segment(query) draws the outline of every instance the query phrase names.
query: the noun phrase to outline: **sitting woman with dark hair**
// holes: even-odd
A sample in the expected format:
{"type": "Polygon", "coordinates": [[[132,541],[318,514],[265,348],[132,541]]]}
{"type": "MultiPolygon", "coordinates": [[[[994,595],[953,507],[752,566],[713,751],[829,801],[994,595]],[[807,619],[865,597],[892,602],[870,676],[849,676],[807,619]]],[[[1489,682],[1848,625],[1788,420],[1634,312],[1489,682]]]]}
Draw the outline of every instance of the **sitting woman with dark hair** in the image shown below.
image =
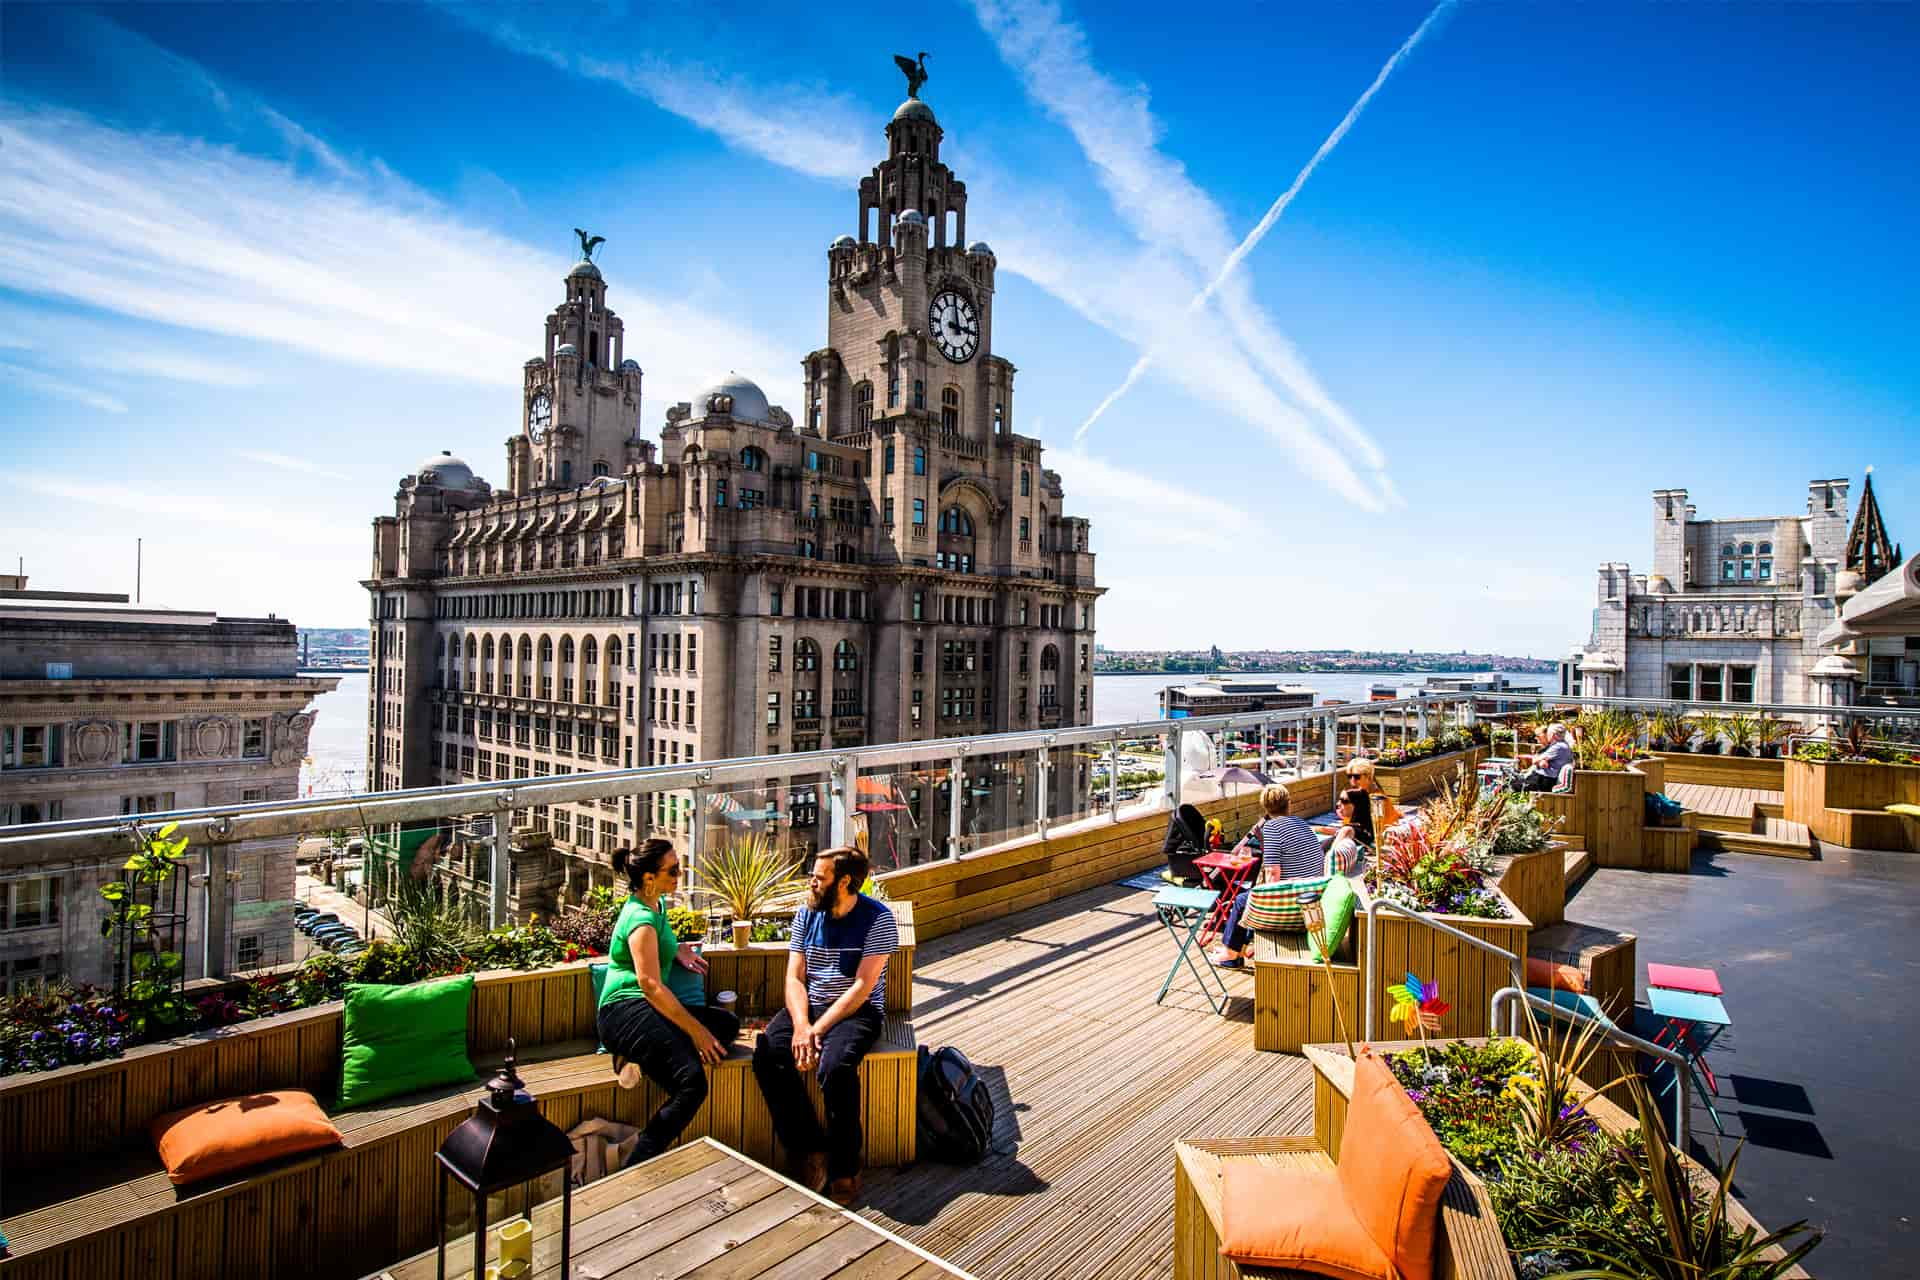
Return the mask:
{"type": "Polygon", "coordinates": [[[740,1030],[735,1015],[706,1005],[704,978],[708,963],[689,943],[680,943],[669,920],[664,894],[678,888],[682,870],[680,857],[669,840],[647,840],[639,850],[619,849],[613,856],[614,872],[626,878],[630,896],[617,917],[609,948],[608,967],[596,1015],[601,1042],[610,1050],[619,1084],[626,1088],[637,1087],[643,1074],[665,1090],[668,1097],[642,1131],[631,1161],[645,1160],[671,1147],[709,1094],[704,1066],[721,1062],[740,1030]]]}
{"type": "Polygon", "coordinates": [[[1335,806],[1339,824],[1335,830],[1328,850],[1331,869],[1340,875],[1352,875],[1358,870],[1375,841],[1370,795],[1365,789],[1356,787],[1341,792],[1335,806]]]}

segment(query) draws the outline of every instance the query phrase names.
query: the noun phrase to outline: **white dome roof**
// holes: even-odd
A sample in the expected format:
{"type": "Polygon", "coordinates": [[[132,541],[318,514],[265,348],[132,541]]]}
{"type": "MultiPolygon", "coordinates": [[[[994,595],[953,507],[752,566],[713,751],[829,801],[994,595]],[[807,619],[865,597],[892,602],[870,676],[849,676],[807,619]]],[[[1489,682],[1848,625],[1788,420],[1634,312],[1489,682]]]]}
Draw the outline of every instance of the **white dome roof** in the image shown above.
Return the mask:
{"type": "Polygon", "coordinates": [[[926,217],[916,209],[909,208],[902,211],[895,219],[896,223],[902,223],[925,226],[926,217]]]}
{"type": "Polygon", "coordinates": [[[577,356],[578,353],[575,345],[571,343],[562,343],[556,349],[555,356],[577,356]]]}
{"type": "Polygon", "coordinates": [[[431,484],[448,489],[471,489],[480,487],[480,483],[467,462],[446,451],[423,460],[415,470],[421,484],[431,484]]]}
{"type": "Polygon", "coordinates": [[[854,247],[856,243],[853,237],[843,234],[831,242],[830,249],[837,249],[845,247],[854,247]]]}
{"type": "Polygon", "coordinates": [[[711,408],[714,397],[729,397],[731,402],[730,416],[738,420],[770,425],[769,403],[764,393],[754,382],[730,370],[727,377],[704,389],[696,397],[693,403],[695,413],[701,415],[720,411],[711,408]]]}
{"type": "Polygon", "coordinates": [[[982,255],[991,257],[995,256],[989,244],[982,240],[977,240],[969,244],[966,251],[971,255],[982,255]]]}
{"type": "Polygon", "coordinates": [[[641,367],[637,361],[631,358],[623,359],[620,367],[622,371],[640,371],[641,367]]]}
{"type": "Polygon", "coordinates": [[[892,117],[895,122],[910,119],[934,122],[935,118],[931,108],[923,101],[917,98],[909,98],[898,107],[892,117]]]}

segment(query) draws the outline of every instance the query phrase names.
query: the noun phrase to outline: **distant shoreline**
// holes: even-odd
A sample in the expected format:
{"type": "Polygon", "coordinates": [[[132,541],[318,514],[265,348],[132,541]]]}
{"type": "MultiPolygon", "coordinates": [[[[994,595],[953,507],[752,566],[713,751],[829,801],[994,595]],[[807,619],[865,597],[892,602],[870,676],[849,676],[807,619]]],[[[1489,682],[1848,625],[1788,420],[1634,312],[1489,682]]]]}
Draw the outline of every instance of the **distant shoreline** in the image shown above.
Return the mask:
{"type": "Polygon", "coordinates": [[[1297,666],[1255,669],[1241,668],[1169,668],[1164,666],[1118,668],[1094,664],[1094,675],[1171,675],[1205,677],[1228,676],[1299,675],[1417,675],[1436,674],[1543,675],[1557,674],[1559,665],[1543,660],[1531,660],[1541,664],[1534,667],[1463,667],[1448,665],[1436,665],[1429,668],[1400,665],[1323,667],[1319,666],[1297,666]]]}

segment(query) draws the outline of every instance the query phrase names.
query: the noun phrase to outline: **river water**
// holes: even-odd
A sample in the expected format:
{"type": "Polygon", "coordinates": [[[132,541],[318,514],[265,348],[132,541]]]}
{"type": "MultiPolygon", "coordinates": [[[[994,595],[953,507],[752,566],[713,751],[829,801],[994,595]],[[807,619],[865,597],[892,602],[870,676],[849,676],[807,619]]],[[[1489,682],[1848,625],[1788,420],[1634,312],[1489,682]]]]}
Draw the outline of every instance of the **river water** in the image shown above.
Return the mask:
{"type": "MultiPolygon", "coordinates": [[[[368,674],[346,674],[335,691],[321,696],[315,703],[316,721],[310,740],[311,763],[302,772],[303,792],[310,788],[322,791],[360,788],[364,779],[368,674]]],[[[1157,694],[1163,687],[1204,677],[1156,673],[1095,675],[1093,699],[1095,723],[1105,724],[1133,722],[1158,718],[1157,694]]],[[[1301,684],[1316,690],[1317,700],[1333,698],[1349,702],[1367,701],[1372,683],[1392,683],[1403,689],[1414,688],[1433,675],[1464,675],[1476,673],[1407,672],[1376,674],[1322,673],[1289,673],[1279,677],[1283,682],[1301,684]]],[[[1556,679],[1552,673],[1515,674],[1509,678],[1520,687],[1535,685],[1551,690],[1556,679]]]]}

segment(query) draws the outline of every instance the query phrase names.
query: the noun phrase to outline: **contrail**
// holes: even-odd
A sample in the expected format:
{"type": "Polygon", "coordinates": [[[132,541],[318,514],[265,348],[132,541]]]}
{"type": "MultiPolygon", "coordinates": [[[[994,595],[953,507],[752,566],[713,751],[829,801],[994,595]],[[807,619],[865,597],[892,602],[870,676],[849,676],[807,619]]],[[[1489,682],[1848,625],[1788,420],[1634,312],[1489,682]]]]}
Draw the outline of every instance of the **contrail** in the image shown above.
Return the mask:
{"type": "MultiPolygon", "coordinates": [[[[1202,309],[1241,262],[1261,242],[1323,160],[1338,145],[1397,66],[1459,1],[1443,0],[1382,67],[1376,77],[1308,161],[1287,190],[1274,201],[1260,221],[1227,257],[1212,279],[1187,305],[1186,315],[1202,309]]],[[[1150,346],[1136,361],[1121,384],[1102,401],[1075,433],[1074,440],[1081,440],[1100,417],[1136,384],[1153,362],[1157,350],[1150,346]]]]}

